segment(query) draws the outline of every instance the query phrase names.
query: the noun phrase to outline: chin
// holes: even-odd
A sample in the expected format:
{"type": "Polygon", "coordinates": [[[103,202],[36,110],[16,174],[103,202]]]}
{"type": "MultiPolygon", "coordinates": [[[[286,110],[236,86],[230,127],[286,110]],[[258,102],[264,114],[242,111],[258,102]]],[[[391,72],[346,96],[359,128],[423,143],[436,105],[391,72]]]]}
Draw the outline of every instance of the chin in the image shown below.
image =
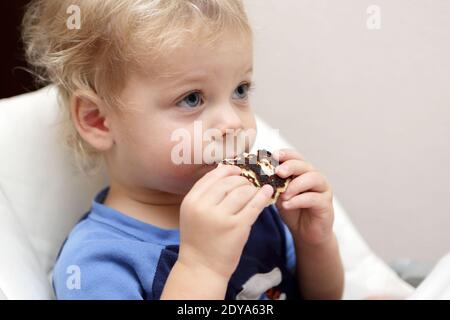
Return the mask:
{"type": "Polygon", "coordinates": [[[188,193],[196,182],[200,179],[207,173],[211,171],[217,167],[216,163],[211,164],[207,164],[195,165],[190,165],[184,168],[175,172],[170,177],[166,177],[166,179],[170,179],[171,183],[171,192],[178,194],[184,194],[188,193]]]}

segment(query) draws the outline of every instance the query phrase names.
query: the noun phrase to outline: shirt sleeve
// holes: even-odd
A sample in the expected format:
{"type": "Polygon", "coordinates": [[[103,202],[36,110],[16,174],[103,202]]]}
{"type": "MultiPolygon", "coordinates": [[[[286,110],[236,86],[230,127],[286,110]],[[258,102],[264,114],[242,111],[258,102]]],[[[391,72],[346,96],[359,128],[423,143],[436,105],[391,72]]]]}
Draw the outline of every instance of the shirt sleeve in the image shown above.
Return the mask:
{"type": "Polygon", "coordinates": [[[273,210],[275,211],[278,216],[283,227],[284,234],[285,238],[286,250],[286,268],[291,271],[292,274],[295,274],[296,262],[296,255],[294,243],[292,234],[291,233],[287,226],[282,219],[276,206],[272,205],[273,210]]]}
{"type": "Polygon", "coordinates": [[[73,254],[70,259],[70,263],[64,256],[60,258],[55,266],[53,273],[53,285],[57,299],[96,300],[140,300],[144,298],[138,277],[126,257],[119,252],[111,252],[94,250],[86,249],[81,249],[82,253],[73,254]]]}
{"type": "Polygon", "coordinates": [[[286,256],[287,266],[286,264],[287,269],[291,271],[294,275],[295,271],[296,265],[296,255],[293,238],[291,233],[283,221],[283,226],[285,231],[286,245],[286,256]]]}

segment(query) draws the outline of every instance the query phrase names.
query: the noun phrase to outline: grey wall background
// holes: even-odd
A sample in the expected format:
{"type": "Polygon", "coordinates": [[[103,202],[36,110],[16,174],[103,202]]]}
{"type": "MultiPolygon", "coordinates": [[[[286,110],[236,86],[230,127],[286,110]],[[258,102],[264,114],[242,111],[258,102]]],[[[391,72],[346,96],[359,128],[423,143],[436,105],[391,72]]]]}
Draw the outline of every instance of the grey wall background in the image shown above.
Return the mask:
{"type": "Polygon", "coordinates": [[[255,30],[255,79],[256,89],[253,99],[253,106],[258,114],[281,132],[303,155],[326,175],[354,223],[372,248],[388,262],[404,257],[433,262],[450,250],[450,0],[390,0],[376,1],[354,0],[246,0],[247,10],[255,30]],[[381,11],[381,30],[368,30],[366,23],[369,16],[366,11],[370,5],[378,5],[381,11]]]}

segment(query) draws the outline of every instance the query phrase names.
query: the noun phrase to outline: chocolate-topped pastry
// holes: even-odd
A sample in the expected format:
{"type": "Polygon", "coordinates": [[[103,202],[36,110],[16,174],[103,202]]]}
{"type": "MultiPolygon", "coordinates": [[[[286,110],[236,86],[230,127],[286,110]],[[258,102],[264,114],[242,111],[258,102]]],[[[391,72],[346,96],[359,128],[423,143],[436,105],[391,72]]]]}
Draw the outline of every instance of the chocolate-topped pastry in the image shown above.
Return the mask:
{"type": "Polygon", "coordinates": [[[274,190],[271,203],[272,204],[276,202],[280,194],[285,191],[291,179],[290,177],[284,179],[275,174],[275,168],[279,163],[274,159],[269,151],[265,150],[258,150],[256,155],[254,154],[245,153],[232,159],[225,159],[220,163],[224,164],[235,165],[241,168],[241,176],[246,177],[255,187],[261,187],[266,184],[271,185],[274,190]]]}

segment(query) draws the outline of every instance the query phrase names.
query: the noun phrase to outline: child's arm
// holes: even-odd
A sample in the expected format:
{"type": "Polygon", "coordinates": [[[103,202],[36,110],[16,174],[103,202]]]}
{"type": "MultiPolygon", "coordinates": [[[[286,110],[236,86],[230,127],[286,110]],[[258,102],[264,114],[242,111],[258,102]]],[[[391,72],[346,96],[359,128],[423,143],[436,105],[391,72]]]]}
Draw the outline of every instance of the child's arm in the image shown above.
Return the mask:
{"type": "Polygon", "coordinates": [[[344,278],[343,268],[340,257],[336,238],[334,235],[331,239],[317,246],[310,246],[306,244],[302,244],[301,241],[294,239],[296,250],[297,261],[296,268],[297,276],[299,283],[299,289],[302,295],[306,299],[341,299],[342,295],[344,278]]]}
{"type": "Polygon", "coordinates": [[[224,299],[229,281],[239,262],[242,252],[250,233],[251,227],[259,215],[268,204],[272,193],[272,187],[268,186],[257,190],[246,178],[240,176],[241,171],[237,166],[223,165],[209,172],[196,183],[184,199],[180,209],[180,249],[178,259],[170,273],[160,299],[224,299]]]}
{"type": "Polygon", "coordinates": [[[178,260],[172,269],[166,281],[164,289],[161,296],[161,300],[215,300],[224,300],[229,279],[203,266],[190,266],[178,260]]]}
{"type": "Polygon", "coordinates": [[[313,166],[305,161],[302,156],[290,149],[284,149],[274,154],[282,164],[276,168],[276,172],[282,179],[293,175],[294,179],[290,183],[285,192],[281,195],[276,204],[281,216],[292,234],[296,250],[297,262],[296,270],[299,283],[299,290],[305,299],[341,299],[343,290],[344,274],[337,243],[332,229],[334,217],[334,212],[332,202],[333,197],[330,185],[322,174],[315,170],[313,166]]]}

